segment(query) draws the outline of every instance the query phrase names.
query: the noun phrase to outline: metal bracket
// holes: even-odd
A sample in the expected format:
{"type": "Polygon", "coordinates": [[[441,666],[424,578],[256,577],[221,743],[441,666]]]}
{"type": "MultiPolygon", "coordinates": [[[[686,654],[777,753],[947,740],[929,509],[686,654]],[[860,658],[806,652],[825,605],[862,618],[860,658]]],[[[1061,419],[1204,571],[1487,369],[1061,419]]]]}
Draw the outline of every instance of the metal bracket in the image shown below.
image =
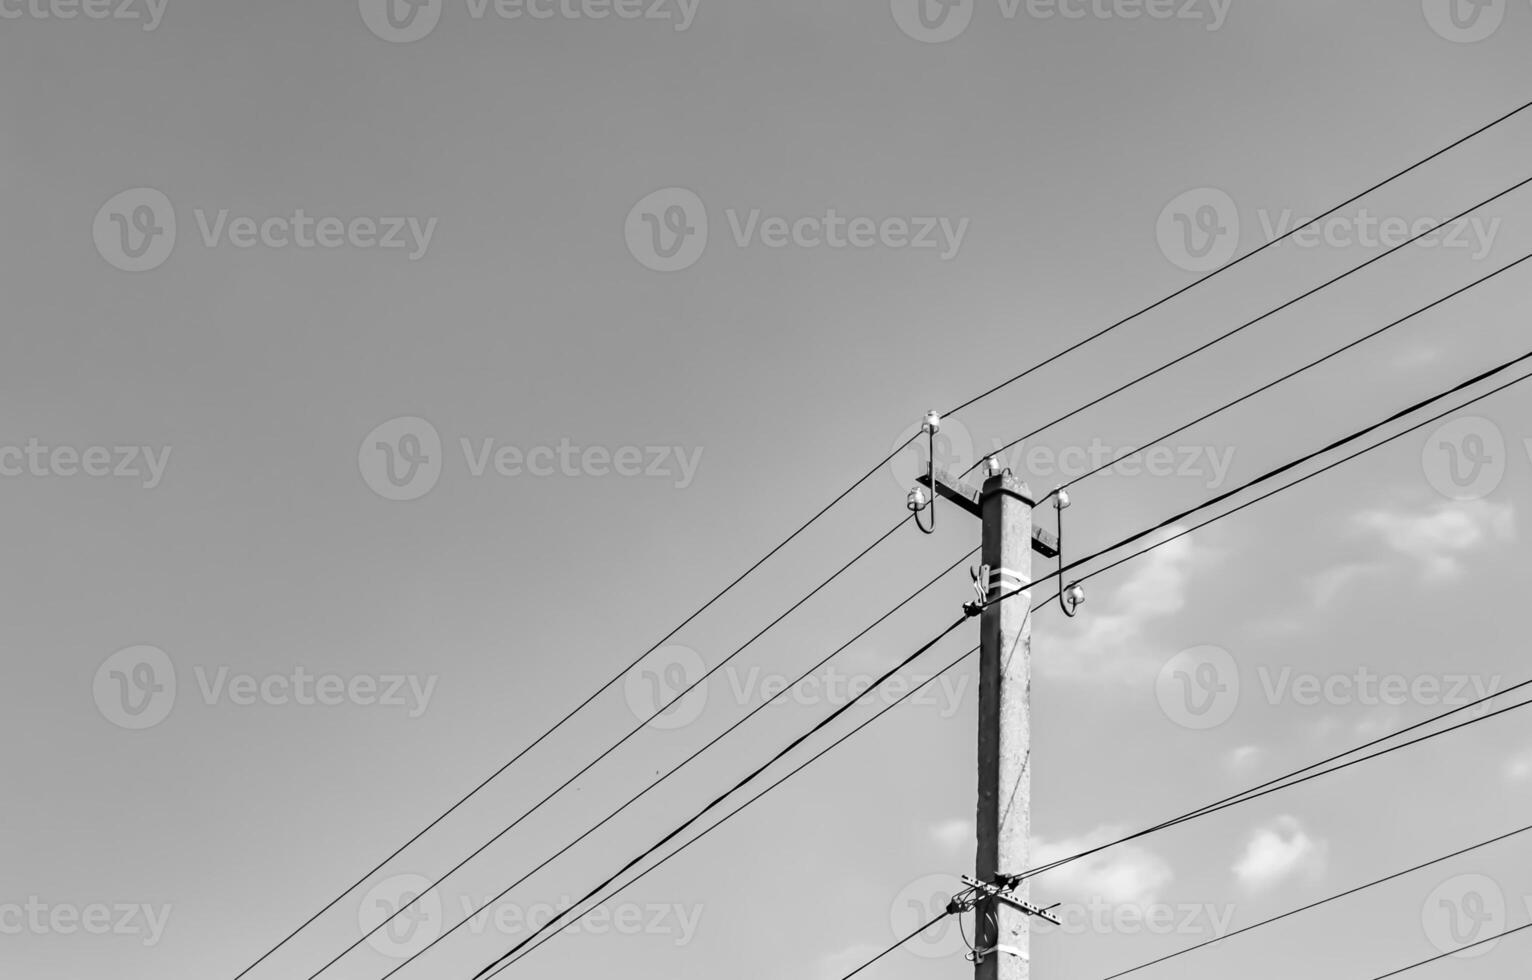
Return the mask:
{"type": "Polygon", "coordinates": [[[1030,916],[1036,916],[1057,925],[1062,925],[1061,920],[1050,911],[1058,905],[1043,908],[1016,898],[1011,893],[1011,887],[1003,887],[999,884],[983,883],[968,875],[964,875],[961,880],[971,888],[994,900],[1001,902],[1030,916]]]}

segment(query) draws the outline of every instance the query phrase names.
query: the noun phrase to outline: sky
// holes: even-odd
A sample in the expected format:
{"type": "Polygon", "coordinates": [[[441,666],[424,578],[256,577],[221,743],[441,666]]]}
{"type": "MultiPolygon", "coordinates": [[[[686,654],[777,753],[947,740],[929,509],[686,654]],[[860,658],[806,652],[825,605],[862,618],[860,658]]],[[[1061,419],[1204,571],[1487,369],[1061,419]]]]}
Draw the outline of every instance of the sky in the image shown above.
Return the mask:
{"type": "MultiPolygon", "coordinates": [[[[729,665],[447,879],[419,908],[322,971],[332,980],[378,980],[949,566],[958,567],[772,706],[397,973],[400,979],[470,977],[958,617],[978,523],[946,506],[931,537],[906,526],[762,636],[751,638],[901,519],[919,461],[909,448],[678,634],[661,638],[908,437],[928,410],[952,408],[1532,100],[1532,5],[1522,0],[938,0],[856,3],[548,0],[294,3],[2,0],[7,327],[0,339],[0,512],[6,514],[0,716],[8,804],[0,847],[0,973],[30,978],[233,978],[651,646],[659,650],[247,976],[307,980],[381,918],[501,831],[712,665],[729,665]]],[[[1033,646],[1033,864],[1076,853],[1523,681],[1532,387],[1519,385],[1090,580],[1078,618],[1039,608],[1033,646]]],[[[943,422],[941,454],[963,465],[1060,418],[1004,458],[1037,495],[1531,254],[1532,187],[1502,195],[1439,236],[1384,252],[1532,176],[1532,109],[943,422]],[[1367,262],[1374,263],[1098,405],[1074,409],[1367,262]]],[[[837,980],[939,907],[974,860],[976,675],[967,660],[504,974],[837,980]]],[[[1532,824],[1532,721],[1517,711],[1095,855],[1034,879],[1032,898],[1065,914],[1032,935],[1034,975],[1093,980],[1532,824]]],[[[1167,450],[1073,486],[1065,558],[1088,554],[1527,351],[1531,263],[1507,271],[1167,441],[1167,450]]],[[[1139,973],[1364,980],[1532,920],[1532,834],[1527,832],[1139,973]]],[[[967,972],[963,935],[947,921],[861,975],[912,980],[967,972]]],[[[1418,971],[1491,980],[1518,975],[1532,931],[1418,971]]],[[[752,793],[892,700],[875,691],[753,786],[752,793]]],[[[970,623],[904,672],[918,683],[977,643],[970,623]]]]}

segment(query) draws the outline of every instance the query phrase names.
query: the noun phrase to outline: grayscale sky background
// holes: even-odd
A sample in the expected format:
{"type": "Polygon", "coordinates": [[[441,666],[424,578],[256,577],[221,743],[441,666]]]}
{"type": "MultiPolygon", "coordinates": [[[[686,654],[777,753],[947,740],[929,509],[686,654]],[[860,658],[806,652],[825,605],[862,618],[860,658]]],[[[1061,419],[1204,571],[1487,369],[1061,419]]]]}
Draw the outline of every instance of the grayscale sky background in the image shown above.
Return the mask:
{"type": "MultiPolygon", "coordinates": [[[[928,408],[947,408],[1195,278],[1185,242],[1248,250],[1532,98],[1532,3],[1501,0],[1455,28],[1444,0],[1178,0],[1167,19],[1125,0],[1067,20],[1052,5],[968,0],[928,34],[908,3],[664,2],[665,19],[507,18],[452,0],[394,36],[372,3],[132,2],[133,19],[56,19],[42,0],[2,3],[6,327],[0,359],[5,833],[0,838],[0,973],[13,977],[228,980],[739,573],[895,445],[928,408]],[[869,247],[773,246],[767,220],[826,217],[873,220],[869,247]],[[264,221],[308,217],[402,219],[405,248],[375,247],[364,223],[315,248],[264,221]],[[297,673],[364,679],[336,704],[298,703],[286,683],[297,673]],[[600,448],[661,475],[617,475],[601,456],[541,470],[561,445],[600,448]],[[488,440],[549,475],[474,473],[488,440]],[[420,461],[416,481],[395,493],[379,441],[420,461]],[[937,248],[906,246],[890,219],[935,219],[937,248]],[[374,704],[365,684],[418,686],[374,704]]],[[[1043,860],[1191,808],[1462,702],[1463,690],[1525,681],[1532,389],[1516,387],[1469,410],[1482,421],[1425,430],[1093,580],[1080,618],[1038,612],[1035,645],[1034,857],[1043,860]],[[1192,712],[1176,685],[1206,677],[1206,646],[1228,651],[1210,714],[1192,712]],[[1415,686],[1405,704],[1376,704],[1352,683],[1363,668],[1415,686]]],[[[906,930],[972,861],[974,693],[970,662],[923,704],[904,704],[616,900],[619,921],[562,936],[504,975],[836,979],[906,930]]],[[[1038,902],[1064,902],[1075,926],[1034,936],[1035,976],[1090,980],[1532,822],[1532,719],[1517,713],[1118,849],[1033,882],[1038,902]]],[[[1172,441],[1183,473],[1096,476],[1075,490],[1068,548],[1079,556],[1526,350],[1531,266],[1522,266],[1172,441]]],[[[903,515],[913,455],[851,497],[670,646],[254,973],[251,980],[302,980],[359,936],[358,919],[417,876],[441,873],[618,737],[691,663],[715,664],[903,515]]],[[[946,508],[934,538],[906,529],[741,655],[727,671],[447,882],[412,941],[460,918],[760,701],[764,678],[793,677],[978,543],[977,524],[946,508]]],[[[1038,493],[1058,483],[1054,452],[1133,446],[1532,252],[1532,188],[1499,199],[1449,245],[1414,246],[1040,437],[1012,462],[1038,493]]],[[[1436,953],[1443,933],[1532,917],[1529,834],[1156,968],[1164,976],[1362,980],[1436,953]]],[[[955,417],[946,427],[953,455],[986,451],[1381,252],[1353,207],[1325,244],[1284,244],[955,417]]],[[[459,930],[399,976],[465,979],[526,934],[521,917],[590,887],[839,703],[823,689],[760,717],[510,896],[506,920],[459,930]]],[[[1444,219],[1532,175],[1532,111],[1366,199],[1371,219],[1444,219]]],[[[961,569],[837,659],[842,677],[877,675],[952,620],[971,591],[961,569]]],[[[949,928],[864,973],[889,980],[967,976],[960,939],[949,928]]],[[[1428,967],[1440,977],[1520,977],[1532,941],[1518,935],[1483,957],[1428,967]]],[[[401,961],[364,944],[323,976],[377,980],[401,961]]],[[[925,677],[976,642],[971,625],[911,668],[925,677]]]]}

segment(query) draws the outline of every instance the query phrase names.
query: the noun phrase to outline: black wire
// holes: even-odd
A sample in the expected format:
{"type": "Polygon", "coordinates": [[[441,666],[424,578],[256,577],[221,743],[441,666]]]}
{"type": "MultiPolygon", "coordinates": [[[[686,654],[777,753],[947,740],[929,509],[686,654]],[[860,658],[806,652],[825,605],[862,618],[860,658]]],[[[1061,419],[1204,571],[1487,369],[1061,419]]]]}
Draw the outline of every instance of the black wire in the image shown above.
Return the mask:
{"type": "Polygon", "coordinates": [[[1512,929],[1505,930],[1500,933],[1441,954],[1406,966],[1371,979],[1374,980],[1386,980],[1413,969],[1436,962],[1447,957],[1454,956],[1464,951],[1511,935],[1532,927],[1532,922],[1512,929]]]}
{"type": "MultiPolygon", "coordinates": [[[[609,899],[659,868],[732,818],[887,713],[977,653],[980,647],[974,647],[913,687],[908,691],[836,739],[813,756],[731,812],[637,875],[617,887],[597,901],[591,908],[609,899]]],[[[491,977],[520,961],[540,947],[563,933],[555,932],[544,937],[515,958],[501,965],[491,977]]],[[[922,931],[937,921],[933,920],[922,927],[922,931]]]]}
{"type": "MultiPolygon", "coordinates": [[[[1436,233],[1473,212],[1532,183],[1531,176],[1494,195],[1422,233],[1369,259],[1365,262],[1240,325],[1078,407],[1042,426],[996,449],[993,455],[997,455],[1131,388],[1288,309],[1345,279],[1387,258],[1400,250],[1436,233]]],[[[971,472],[981,464],[982,460],[971,465],[965,473],[971,472]]]]}
{"type": "Polygon", "coordinates": [[[1318,457],[1348,444],[1462,390],[1473,386],[1522,362],[1532,358],[1532,350],[1390,415],[1383,419],[1267,472],[1229,491],[1225,492],[1091,554],[1061,567],[1038,581],[1059,577],[1064,573],[1175,524],[1192,515],[1216,505],[1238,494],[1277,477],[1318,457]]]}
{"type": "MultiPolygon", "coordinates": [[[[769,767],[790,753],[808,739],[824,729],[890,678],[967,622],[967,615],[959,618],[876,680],[865,690],[829,714],[805,733],[795,739],[676,828],[632,859],[605,880],[590,890],[571,906],[553,916],[530,936],[516,945],[476,975],[475,980],[483,977],[537,938],[540,934],[553,928],[567,916],[574,906],[596,894],[643,860],[657,851],[731,796],[757,778],[769,767]]],[[[503,897],[506,892],[502,892],[476,910],[474,916],[503,897]]],[[[391,976],[421,953],[417,953],[384,976],[391,976]]],[[[436,939],[431,945],[448,935],[451,931],[436,939]]]]}
{"type": "MultiPolygon", "coordinates": [[[[1038,873],[1084,857],[1120,843],[1172,826],[1180,822],[1213,812],[1218,808],[1242,802],[1247,795],[1259,791],[1274,792],[1279,789],[1287,788],[1287,786],[1275,786],[1285,780],[1308,773],[1317,768],[1339,760],[1354,754],[1376,746],[1386,741],[1417,730],[1458,713],[1476,706],[1479,702],[1456,708],[1442,714],[1352,748],[1300,769],[1260,784],[1251,788],[1184,814],[1177,818],[1173,818],[1131,837],[1109,843],[1080,854],[1075,855],[1049,865],[1027,872],[1028,875],[1038,873]],[[1276,789],[1267,789],[1274,786],[1276,789]]],[[[1476,396],[1465,403],[1418,424],[1407,430],[1393,435],[1379,443],[1360,450],[1338,461],[1333,462],[1315,473],[1308,474],[1291,484],[1276,488],[1259,498],[1241,505],[1241,506],[1223,514],[1217,515],[1192,528],[1186,530],[1175,536],[1176,537],[1192,532],[1231,515],[1251,505],[1292,487],[1354,458],[1395,440],[1408,433],[1484,399],[1532,376],[1529,374],[1500,386],[1488,392],[1476,396]]],[[[627,887],[657,868],[689,846],[699,840],[709,832],[768,792],[802,768],[795,770],[782,780],[767,789],[705,831],[682,846],[634,878],[620,886],[618,890],[627,887]]],[[[808,760],[811,762],[832,750],[852,734],[893,708],[937,677],[953,667],[976,651],[971,650],[968,654],[949,665],[903,697],[886,707],[845,736],[828,746],[812,759],[808,760]]],[[[1114,567],[1168,543],[1173,537],[1156,543],[1114,563],[1107,568],[1114,567]]],[[[555,937],[557,933],[544,938],[527,950],[518,958],[502,964],[501,970],[529,954],[544,943],[555,937]]],[[[1491,696],[1498,696],[1511,693],[1532,683],[1532,681],[1526,681],[1491,696]]],[[[1033,606],[1033,613],[1039,610],[1060,596],[1056,595],[1033,606]]],[[[1017,591],[990,601],[991,603],[1005,599],[1022,593],[1017,591]]],[[[1102,569],[1084,577],[1087,579],[1108,569],[1102,569]]],[[[1337,770],[1327,770],[1309,777],[1310,778],[1337,770]]],[[[1443,734],[1454,729],[1448,729],[1435,734],[1443,734]]],[[[1356,761],[1367,761],[1364,759],[1356,761]]],[[[1298,785],[1294,783],[1287,785],[1298,785]]]]}
{"type": "Polygon", "coordinates": [[[1130,451],[1069,481],[1064,487],[1071,487],[1149,448],[1175,436],[1244,402],[1334,358],[1457,297],[1470,290],[1532,259],[1532,254],[1528,254],[1453,292],[1403,317],[1360,337],[1345,345],[1219,407],[1130,451]]]}
{"type": "MultiPolygon", "coordinates": [[[[674,704],[682,700],[769,631],[826,587],[896,532],[910,517],[906,517],[896,524],[730,654],[655,711],[545,796],[451,868],[421,892],[423,896],[513,830],[529,817],[639,733],[674,704]]],[[[409,909],[413,902],[402,906],[362,935],[308,978],[313,980],[409,909]]]]}
{"type": "Polygon", "coordinates": [[[1494,120],[1408,167],[1276,238],[1218,268],[1161,299],[1093,334],[966,401],[945,413],[950,415],[969,407],[1118,328],[1152,311],[1272,247],[1314,225],[1387,185],[1413,172],[1481,134],[1532,107],[1529,102],[1494,120]]]}
{"type": "MultiPolygon", "coordinates": [[[[708,750],[769,706],[790,693],[797,685],[927,591],[973,556],[979,550],[975,547],[822,659],[735,722],[596,823],[507,886],[502,895],[508,893],[578,845],[708,750]]],[[[435,941],[439,941],[474,917],[469,916],[435,941]]],[[[433,885],[422,891],[422,896],[431,890],[433,885]]]]}
{"type": "Polygon", "coordinates": [[[1294,909],[1140,964],[1110,975],[1102,980],[1114,980],[1213,944],[1257,929],[1394,880],[1415,872],[1497,843],[1531,830],[1532,824],[1510,832],[1413,866],[1294,909]]]}
{"type": "Polygon", "coordinates": [[[1424,427],[1473,405],[1532,377],[1530,372],[1474,397],[1459,405],[1417,423],[1376,443],[1332,462],[1290,483],[1274,489],[1211,519],[1179,532],[1083,576],[1080,581],[1085,581],[1111,570],[1132,559],[1171,542],[1191,532],[1239,512],[1276,494],[1292,488],[1371,451],[1391,443],[1424,427]]]}
{"type": "MultiPolygon", "coordinates": [[[[1392,435],[1387,439],[1375,445],[1367,447],[1340,460],[1327,465],[1326,467],[1314,473],[1308,474],[1293,483],[1275,489],[1257,499],[1246,503],[1235,509],[1220,515],[1218,515],[1211,519],[1200,524],[1195,527],[1182,532],[1180,533],[1184,534],[1202,527],[1235,513],[1247,506],[1249,506],[1254,503],[1283,491],[1297,485],[1297,484],[1302,482],[1343,463],[1358,456],[1377,448],[1405,435],[1409,432],[1424,426],[1437,419],[1444,417],[1447,415],[1460,410],[1465,407],[1499,392],[1510,386],[1525,380],[1532,375],[1524,375],[1524,376],[1507,383],[1488,392],[1479,395],[1465,403],[1439,415],[1432,419],[1429,419],[1414,426],[1410,429],[1403,432],[1392,435]]],[[[1439,720],[1457,712],[1475,706],[1473,705],[1468,705],[1461,708],[1455,709],[1437,717],[1407,728],[1384,737],[1383,739],[1379,739],[1361,746],[1356,747],[1329,759],[1322,761],[1304,769],[1297,770],[1297,772],[1289,774],[1271,782],[1254,787],[1250,790],[1245,791],[1246,794],[1250,793],[1256,790],[1260,790],[1271,785],[1271,784],[1295,775],[1300,775],[1305,772],[1316,767],[1327,763],[1362,750],[1370,747],[1388,739],[1396,737],[1401,734],[1405,734],[1411,731],[1416,730],[1421,727],[1432,722],[1439,720]]],[[[1236,802],[1244,802],[1243,798],[1244,794],[1237,794],[1236,796],[1225,798],[1225,800],[1218,801],[1214,804],[1210,804],[1198,811],[1193,811],[1192,814],[1184,815],[1171,821],[1167,821],[1162,825],[1158,825],[1154,828],[1143,832],[1139,835],[1134,836],[1140,836],[1144,833],[1154,832],[1156,830],[1171,826],[1178,822],[1182,822],[1186,819],[1190,819],[1193,815],[1201,815],[1202,812],[1214,812],[1214,808],[1222,808],[1222,805],[1232,805],[1231,801],[1236,802]]],[[[1507,363],[1508,364],[1498,368],[1492,369],[1492,370],[1481,375],[1477,378],[1459,385],[1445,392],[1440,396],[1435,396],[1420,403],[1416,406],[1401,413],[1393,417],[1395,418],[1399,415],[1408,414],[1413,411],[1426,404],[1429,404],[1454,391],[1459,390],[1464,387],[1477,381],[1497,373],[1505,367],[1532,356],[1532,354],[1529,354],[1522,357],[1507,363]]],[[[1101,847],[1085,853],[1061,860],[1061,862],[1028,872],[1027,874],[1041,873],[1042,870],[1048,870],[1063,863],[1067,863],[1068,861],[1077,860],[1082,857],[1086,856],[1090,853],[1094,853],[1098,850],[1107,848],[1123,841],[1117,841],[1109,844],[1103,845],[1101,847]]],[[[1174,539],[1172,538],[1157,543],[1136,553],[1136,554],[1120,560],[1113,565],[1107,567],[1115,567],[1123,562],[1160,546],[1174,539]]],[[[1280,468],[1272,474],[1257,478],[1258,479],[1239,489],[1245,489],[1259,482],[1262,482],[1278,472],[1282,472],[1293,467],[1299,463],[1294,463],[1280,468]]],[[[1026,590],[1018,590],[1018,591],[1007,594],[988,601],[985,605],[989,605],[1012,597],[1026,590]]],[[[1219,500],[1224,499],[1229,495],[1221,495],[1221,496],[1198,507],[1187,513],[1191,513],[1209,506],[1216,504],[1219,500]]],[[[1497,696],[1508,693],[1515,690],[1525,685],[1516,685],[1518,686],[1499,692],[1492,696],[1497,696]]],[[[1095,553],[1098,556],[1122,546],[1120,542],[1120,544],[1103,550],[1103,551],[1095,553]]],[[[1329,448],[1334,448],[1334,446],[1343,444],[1352,440],[1356,437],[1348,437],[1334,444],[1329,448]]],[[[1361,433],[1357,435],[1365,434],[1367,431],[1371,431],[1386,423],[1378,423],[1380,424],[1370,427],[1361,433]]],[[[1084,578],[1089,578],[1106,570],[1105,568],[1089,574],[1084,578]]],[[[1071,563],[1068,567],[1072,568],[1072,567],[1092,559],[1083,559],[1082,562],[1071,563]]],[[[1129,542],[1137,539],[1141,535],[1135,535],[1124,541],[1129,542]]],[[[693,841],[688,842],[688,845],[683,845],[683,849],[691,843],[700,838],[701,834],[699,837],[693,839],[693,841]]],[[[834,748],[835,745],[840,743],[834,743],[824,751],[829,751],[829,748],[834,748]]],[[[679,849],[677,852],[673,852],[670,856],[674,856],[674,853],[679,853],[679,849]]],[[[1042,603],[1036,608],[1038,608],[1047,603],[1042,603]]],[[[1052,578],[1060,574],[1056,572],[1052,578]]],[[[1124,840],[1134,839],[1131,837],[1129,838],[1125,838],[1124,840]]],[[[1276,791],[1274,790],[1267,790],[1267,792],[1276,791]]],[[[1327,772],[1332,771],[1337,771],[1335,770],[1327,770],[1327,772]]],[[[1319,773],[1318,775],[1322,775],[1326,773],[1319,773]]],[[[1265,795],[1264,792],[1258,795],[1265,795]]],[[[1447,731],[1455,730],[1453,729],[1448,729],[1447,731]]],[[[1532,681],[1528,681],[1527,683],[1532,683],[1532,681]]],[[[1291,785],[1295,785],[1298,783],[1293,783],[1291,785]]],[[[1277,788],[1286,788],[1285,786],[1277,788]]],[[[1491,717],[1494,715],[1486,716],[1487,717],[1491,717]]],[[[1251,796],[1252,799],[1257,797],[1251,796]]],[[[896,701],[894,704],[900,703],[896,701]]],[[[1415,743],[1407,743],[1411,745],[1415,743]]],[[[1362,762],[1366,760],[1358,760],[1362,762]]],[[[1344,767],[1336,767],[1340,769],[1344,767]]],[[[658,864],[654,866],[658,868],[658,864]]],[[[1317,453],[1311,455],[1318,455],[1317,453]]],[[[949,573],[951,570],[949,567],[949,573]]],[[[1475,702],[1476,705],[1479,702],[1475,702]]],[[[1496,712],[1497,714],[1502,712],[1496,712]]],[[[1233,491],[1237,493],[1238,491],[1233,491]]],[[[1372,758],[1371,756],[1367,758],[1372,758]]],[[[1311,776],[1310,778],[1315,778],[1311,776]]]]}
{"type": "Polygon", "coordinates": [[[531,752],[625,676],[630,671],[711,607],[858,488],[914,440],[912,436],[833,499],[799,527],[636,658],[631,661],[545,731],[467,793],[287,935],[237,974],[232,980],[240,980],[399,855],[446,819],[517,762],[531,752]]]}

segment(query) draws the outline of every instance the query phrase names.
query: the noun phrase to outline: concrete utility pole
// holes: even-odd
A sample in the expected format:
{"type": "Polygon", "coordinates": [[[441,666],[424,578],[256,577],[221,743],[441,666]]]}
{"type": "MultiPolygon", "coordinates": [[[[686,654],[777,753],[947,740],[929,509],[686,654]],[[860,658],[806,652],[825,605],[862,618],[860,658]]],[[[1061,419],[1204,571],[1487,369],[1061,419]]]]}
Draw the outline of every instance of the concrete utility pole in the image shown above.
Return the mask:
{"type": "Polygon", "coordinates": [[[1011,888],[1006,878],[1026,870],[1029,860],[1030,806],[1030,594],[1032,550],[1049,557],[1058,555],[1055,536],[1033,528],[1032,512],[1036,502],[1026,486],[992,458],[985,463],[987,478],[979,491],[938,470],[934,480],[923,475],[921,482],[982,521],[982,566],[976,577],[984,608],[980,614],[981,650],[978,720],[978,785],[976,883],[975,980],[1026,980],[1029,976],[1029,915],[1046,913],[1027,903],[1028,886],[1024,880],[1011,888]]]}

